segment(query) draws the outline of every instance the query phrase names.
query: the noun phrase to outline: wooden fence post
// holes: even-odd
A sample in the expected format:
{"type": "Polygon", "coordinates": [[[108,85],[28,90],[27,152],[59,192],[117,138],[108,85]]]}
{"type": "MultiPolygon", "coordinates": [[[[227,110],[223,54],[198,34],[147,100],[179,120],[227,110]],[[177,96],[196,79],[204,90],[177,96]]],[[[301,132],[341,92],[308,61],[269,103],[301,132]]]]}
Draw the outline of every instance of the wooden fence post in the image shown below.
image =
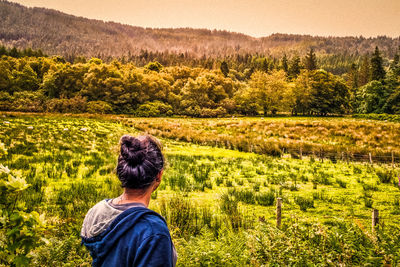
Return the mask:
{"type": "Polygon", "coordinates": [[[282,202],[282,198],[277,198],[276,215],[276,223],[278,228],[280,228],[281,224],[281,210],[282,202]]]}
{"type": "Polygon", "coordinates": [[[370,164],[373,164],[372,160],[372,156],[370,152],[369,154],[369,158],[370,164]]]}
{"type": "Polygon", "coordinates": [[[372,212],[372,231],[374,231],[376,226],[379,224],[379,211],[377,209],[373,209],[372,212]]]}
{"type": "Polygon", "coordinates": [[[302,148],[300,146],[300,158],[302,161],[302,148]]]}

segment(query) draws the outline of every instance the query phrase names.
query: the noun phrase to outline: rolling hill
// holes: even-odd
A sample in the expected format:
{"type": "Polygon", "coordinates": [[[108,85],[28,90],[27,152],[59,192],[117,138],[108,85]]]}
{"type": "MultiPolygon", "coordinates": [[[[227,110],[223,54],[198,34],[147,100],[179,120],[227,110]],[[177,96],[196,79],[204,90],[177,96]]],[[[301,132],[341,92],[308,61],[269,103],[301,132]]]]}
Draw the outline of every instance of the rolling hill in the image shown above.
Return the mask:
{"type": "Polygon", "coordinates": [[[6,1],[0,1],[0,41],[3,45],[21,48],[31,47],[35,49],[41,49],[49,55],[80,55],[88,57],[95,56],[104,56],[118,57],[124,55],[136,55],[141,53],[145,50],[154,52],[185,53],[195,57],[217,57],[238,54],[256,53],[276,56],[297,54],[302,55],[312,47],[319,54],[329,54],[360,55],[371,52],[377,45],[387,57],[392,57],[400,44],[400,37],[396,38],[381,36],[375,38],[353,37],[323,37],[304,35],[274,34],[266,37],[256,38],[244,34],[217,30],[182,28],[173,29],[167,28],[159,29],[138,27],[112,22],[107,22],[69,15],[58,11],[44,8],[30,8],[14,3],[6,1]]]}

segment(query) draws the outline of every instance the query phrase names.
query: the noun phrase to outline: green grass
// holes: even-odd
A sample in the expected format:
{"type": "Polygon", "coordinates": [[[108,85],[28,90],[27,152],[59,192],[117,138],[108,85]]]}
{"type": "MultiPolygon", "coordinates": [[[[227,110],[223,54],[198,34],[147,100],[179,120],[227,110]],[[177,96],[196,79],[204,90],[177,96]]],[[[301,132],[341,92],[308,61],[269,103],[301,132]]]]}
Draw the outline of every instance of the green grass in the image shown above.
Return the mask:
{"type": "Polygon", "coordinates": [[[341,159],[346,159],[362,161],[367,161],[370,152],[374,161],[385,162],[391,162],[392,152],[396,161],[400,161],[400,145],[395,141],[400,139],[400,123],[366,120],[343,117],[339,118],[291,117],[246,118],[239,117],[237,118],[201,119],[187,118],[125,118],[121,121],[125,124],[154,135],[192,143],[222,147],[242,151],[273,155],[291,154],[292,157],[299,157],[303,155],[311,155],[328,158],[334,161],[341,159]]]}
{"type": "MultiPolygon", "coordinates": [[[[210,146],[161,138],[168,163],[160,187],[153,196],[149,207],[165,216],[178,251],[180,265],[261,265],[267,262],[284,265],[319,262],[323,265],[329,262],[351,264],[374,262],[400,263],[398,255],[399,244],[387,245],[396,241],[390,234],[400,230],[397,224],[400,219],[400,192],[396,179],[399,169],[392,169],[387,165],[373,165],[339,160],[335,163],[329,160],[320,161],[306,156],[302,160],[289,157],[275,157],[222,148],[218,142],[210,146]],[[377,208],[380,212],[382,231],[377,233],[385,243],[375,243],[371,229],[371,208],[377,208]],[[275,197],[283,198],[281,230],[275,228],[275,197]],[[294,249],[287,253],[274,251],[270,242],[276,242],[276,246],[287,246],[294,249]],[[356,253],[348,247],[358,245],[356,238],[365,249],[356,253]]],[[[23,196],[29,208],[46,214],[49,228],[45,236],[52,244],[75,251],[72,257],[59,256],[59,262],[67,261],[73,264],[90,264],[90,258],[85,250],[79,247],[79,230],[85,214],[89,208],[102,199],[115,197],[122,192],[114,172],[118,151],[118,140],[125,133],[136,135],[141,132],[118,120],[103,120],[98,118],[54,116],[7,116],[2,118],[10,124],[0,124],[0,136],[9,154],[0,159],[3,164],[25,177],[31,186],[23,196]]],[[[44,243],[32,256],[38,265],[48,265],[50,255],[44,243]]],[[[218,132],[225,126],[224,121],[218,126],[216,120],[204,120],[210,127],[204,130],[211,136],[214,130],[218,132]]],[[[345,119],[322,119],[336,123],[345,119]]],[[[289,119],[290,125],[296,122],[305,123],[301,120],[289,119]]],[[[245,119],[251,122],[261,119],[245,119]]],[[[282,118],[274,120],[284,123],[282,118]]]]}

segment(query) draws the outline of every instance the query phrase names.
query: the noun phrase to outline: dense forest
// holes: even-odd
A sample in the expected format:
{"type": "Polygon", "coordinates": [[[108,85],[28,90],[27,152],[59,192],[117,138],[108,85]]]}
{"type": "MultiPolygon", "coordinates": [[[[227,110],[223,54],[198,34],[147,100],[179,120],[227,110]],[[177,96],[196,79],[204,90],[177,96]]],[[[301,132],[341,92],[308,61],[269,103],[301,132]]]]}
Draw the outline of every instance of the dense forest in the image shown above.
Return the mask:
{"type": "Polygon", "coordinates": [[[352,64],[345,74],[338,76],[318,67],[318,58],[311,48],[304,57],[295,56],[276,59],[254,55],[248,59],[242,67],[236,65],[237,61],[233,60],[213,61],[213,66],[192,67],[188,66],[163,66],[160,62],[152,61],[140,68],[132,62],[124,62],[115,59],[107,64],[98,58],[87,59],[83,57],[76,58],[73,63],[60,56],[47,57],[42,52],[30,49],[10,49],[0,46],[0,110],[25,111],[29,112],[112,113],[133,114],[139,116],[153,116],[184,115],[196,117],[213,117],[233,114],[254,115],[269,115],[281,112],[294,114],[319,115],[361,113],[400,113],[400,74],[399,49],[392,59],[384,58],[377,46],[370,56],[366,55],[359,64],[352,64]]]}
{"type": "Polygon", "coordinates": [[[207,64],[212,69],[215,60],[230,60],[239,65],[249,61],[253,55],[272,58],[275,62],[286,54],[289,57],[298,56],[303,57],[312,48],[318,57],[319,67],[335,74],[344,74],[352,64],[360,64],[364,56],[374,50],[377,45],[385,58],[393,58],[400,43],[400,38],[393,38],[382,36],[374,38],[354,37],[317,37],[305,35],[274,34],[268,37],[256,38],[242,34],[225,31],[201,29],[182,28],[178,29],[157,29],[136,27],[112,22],[106,22],[68,15],[58,11],[42,8],[28,8],[18,4],[0,0],[0,43],[8,47],[42,49],[44,53],[51,55],[61,55],[67,60],[73,62],[76,57],[83,56],[87,58],[96,57],[101,59],[105,62],[110,62],[116,58],[123,62],[132,62],[138,66],[143,66],[152,61],[157,61],[166,66],[182,65],[196,67],[207,64]]]}

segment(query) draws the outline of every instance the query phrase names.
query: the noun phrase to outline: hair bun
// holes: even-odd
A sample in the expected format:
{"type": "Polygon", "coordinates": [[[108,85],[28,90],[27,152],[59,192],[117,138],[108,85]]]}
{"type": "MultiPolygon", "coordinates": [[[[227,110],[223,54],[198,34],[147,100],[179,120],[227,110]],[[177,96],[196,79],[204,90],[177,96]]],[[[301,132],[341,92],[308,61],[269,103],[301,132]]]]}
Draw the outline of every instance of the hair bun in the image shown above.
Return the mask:
{"type": "Polygon", "coordinates": [[[145,148],[141,141],[138,139],[132,136],[128,135],[124,135],[121,139],[121,155],[126,162],[132,167],[134,167],[142,163],[145,159],[146,154],[145,153],[145,148]]]}

